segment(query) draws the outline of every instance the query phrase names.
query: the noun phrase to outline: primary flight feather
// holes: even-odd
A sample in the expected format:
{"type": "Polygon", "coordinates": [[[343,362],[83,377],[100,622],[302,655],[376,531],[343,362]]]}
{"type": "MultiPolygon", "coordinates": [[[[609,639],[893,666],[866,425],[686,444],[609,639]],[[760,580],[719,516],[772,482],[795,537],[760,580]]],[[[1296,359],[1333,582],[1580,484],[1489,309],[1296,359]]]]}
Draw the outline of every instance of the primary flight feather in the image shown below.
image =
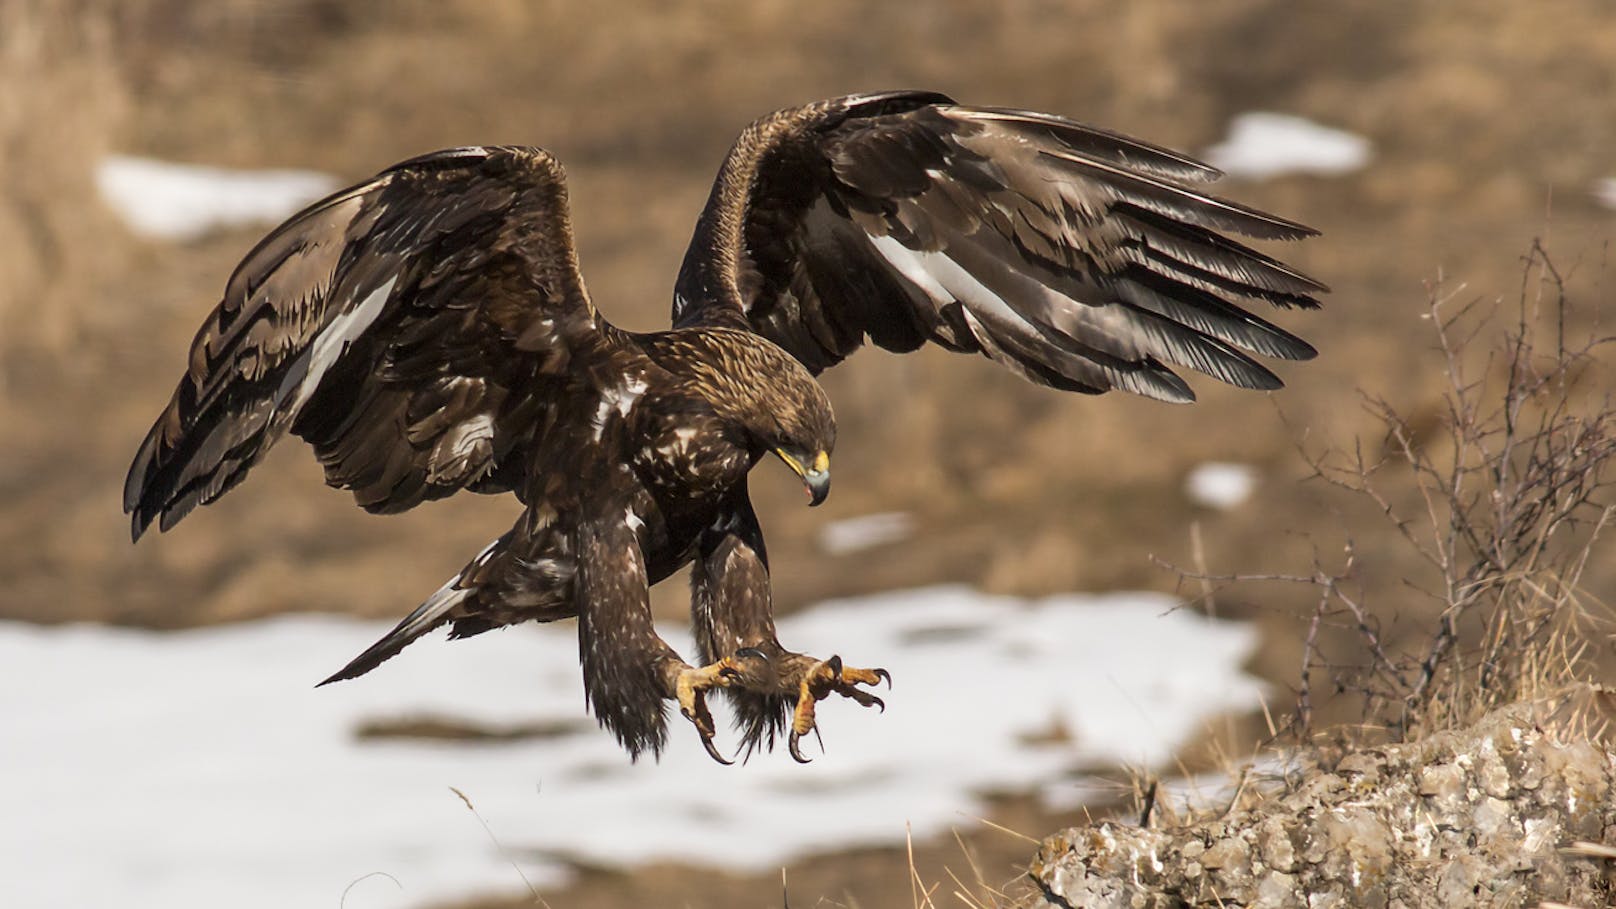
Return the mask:
{"type": "Polygon", "coordinates": [[[887,675],[789,651],[776,640],[763,537],[747,493],[747,472],[772,452],[801,477],[813,505],[827,496],[836,422],[815,376],[869,341],[900,353],[928,343],[987,356],[1037,383],[1090,394],[1119,389],[1175,403],[1195,398],[1174,365],[1244,388],[1277,389],[1281,381],[1255,358],[1306,359],[1315,353],[1304,341],[1243,308],[1252,301],[1312,309],[1324,285],[1226,235],[1298,240],[1313,230],[1206,193],[1216,170],[1163,148],[1043,113],[962,106],[935,92],[891,92],[838,98],[776,113],[747,127],[722,165],[675,284],[672,330],[640,334],[618,330],[592,306],[575,257],[563,170],[540,148],[468,147],[419,156],[314,204],[268,235],[239,265],[192,345],[187,373],[136,454],[123,494],[136,540],[154,521],[164,530],[233,487],[288,429],[313,445],[331,485],[351,490],[366,510],[392,513],[460,490],[514,493],[525,507],[518,521],[387,635],[326,681],[361,676],[437,626],[460,638],[518,622],[576,618],[589,708],[634,757],[665,745],[664,704],[674,701],[718,760],[706,691],[726,692],[749,750],[786,736],[791,754],[815,724],[815,703],[833,693],[879,706],[867,688],[887,675]],[[655,634],[648,587],[691,562],[697,665],[689,664],[655,634]]]}

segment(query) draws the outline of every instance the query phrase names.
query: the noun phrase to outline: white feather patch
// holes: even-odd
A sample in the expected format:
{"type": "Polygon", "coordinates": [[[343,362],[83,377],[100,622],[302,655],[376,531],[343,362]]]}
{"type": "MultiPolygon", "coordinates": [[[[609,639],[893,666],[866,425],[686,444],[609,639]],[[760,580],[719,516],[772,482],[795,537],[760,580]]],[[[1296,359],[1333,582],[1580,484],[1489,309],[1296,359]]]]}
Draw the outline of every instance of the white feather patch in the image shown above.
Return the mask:
{"type": "Polygon", "coordinates": [[[493,437],[493,415],[484,413],[476,415],[460,424],[453,450],[454,455],[460,458],[467,457],[478,443],[491,441],[493,437]]]}
{"type": "Polygon", "coordinates": [[[422,605],[420,617],[423,621],[411,625],[422,625],[446,613],[468,597],[470,592],[468,589],[460,588],[454,586],[462,575],[456,575],[431,595],[422,605]]]}
{"type": "Polygon", "coordinates": [[[427,481],[437,483],[464,483],[474,479],[489,466],[494,434],[493,415],[484,413],[475,415],[450,428],[434,445],[427,481]]]}
{"type": "Polygon", "coordinates": [[[878,237],[866,234],[870,243],[882,257],[912,283],[922,290],[936,305],[943,306],[953,302],[953,295],[928,272],[916,253],[891,236],[878,237]]]}
{"type": "Polygon", "coordinates": [[[941,306],[959,299],[969,309],[974,309],[1002,320],[1031,325],[1023,316],[951,258],[942,252],[913,251],[891,236],[869,237],[871,244],[884,259],[941,306]]]}
{"type": "Polygon", "coordinates": [[[681,427],[673,430],[674,437],[673,441],[658,448],[658,452],[666,456],[683,455],[687,453],[698,432],[695,428],[681,427]]]}
{"type": "MultiPolygon", "coordinates": [[[[1165,343],[1154,343],[1151,336],[1141,336],[1142,328],[1128,311],[1112,304],[1092,305],[1085,304],[1044,284],[1036,278],[1020,272],[1010,272],[1003,280],[1014,283],[1021,299],[1041,298],[1048,310],[1046,326],[1076,339],[1085,332],[1108,339],[1101,349],[1116,356],[1133,359],[1145,353],[1174,356],[1165,343]]],[[[909,277],[900,262],[934,282],[939,288],[992,322],[1022,324],[1037,332],[1043,331],[1039,325],[1006,303],[1004,297],[987,288],[973,275],[943,252],[913,251],[889,237],[881,238],[884,244],[871,237],[872,242],[884,258],[909,277]]]]}
{"type": "Polygon", "coordinates": [[[485,546],[472,561],[468,569],[464,570],[449,583],[454,584],[463,579],[471,567],[484,567],[492,556],[496,547],[506,539],[502,536],[485,546]]]}
{"type": "Polygon", "coordinates": [[[374,290],[356,306],[338,315],[316,336],[306,355],[308,359],[307,369],[295,390],[290,406],[295,413],[312,396],[324,375],[346,350],[348,346],[372,325],[385,305],[397,280],[396,274],[374,290]]]}
{"type": "Polygon", "coordinates": [[[594,439],[598,442],[603,436],[606,424],[612,410],[617,410],[619,416],[626,417],[637,401],[647,389],[648,385],[642,376],[627,379],[620,385],[612,386],[603,390],[592,423],[594,430],[594,439]]]}
{"type": "Polygon", "coordinates": [[[495,549],[506,537],[500,537],[489,544],[473,559],[470,565],[441,586],[411,615],[410,629],[428,627],[440,617],[446,615],[471,595],[471,589],[458,586],[472,568],[481,568],[490,559],[495,549]]]}

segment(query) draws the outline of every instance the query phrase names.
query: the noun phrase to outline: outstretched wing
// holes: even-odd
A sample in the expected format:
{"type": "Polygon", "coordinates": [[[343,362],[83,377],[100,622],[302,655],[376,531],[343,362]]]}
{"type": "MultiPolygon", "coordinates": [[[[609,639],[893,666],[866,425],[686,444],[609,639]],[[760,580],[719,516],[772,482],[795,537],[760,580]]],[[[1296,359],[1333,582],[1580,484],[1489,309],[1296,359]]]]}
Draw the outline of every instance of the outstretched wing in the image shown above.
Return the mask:
{"type": "Polygon", "coordinates": [[[1193,185],[1219,177],[1218,171],[1174,152],[1039,112],[961,106],[935,93],[896,92],[840,98],[774,114],[746,128],[725,162],[691,241],[675,291],[675,325],[721,324],[752,328],[787,349],[817,373],[850,355],[867,337],[888,350],[909,351],[930,340],[958,351],[979,351],[1039,383],[1091,394],[1117,388],[1169,401],[1191,401],[1195,395],[1167,364],[1184,366],[1244,388],[1277,388],[1282,383],[1247,352],[1283,359],[1311,358],[1313,347],[1237,305],[1245,299],[1312,309],[1325,286],[1221,233],[1266,239],[1296,239],[1317,233],[1307,227],[1211,196],[1193,185]]]}
{"type": "Polygon", "coordinates": [[[221,302],[193,340],[187,372],[135,457],[123,492],[135,539],[156,519],[166,531],[192,509],[230,490],[288,428],[314,445],[331,485],[352,490],[360,504],[371,511],[397,511],[469,486],[484,491],[508,489],[538,421],[536,385],[565,366],[580,346],[602,339],[574,257],[562,169],[542,149],[467,147],[417,157],[308,207],[261,241],[232,274],[221,302]]]}

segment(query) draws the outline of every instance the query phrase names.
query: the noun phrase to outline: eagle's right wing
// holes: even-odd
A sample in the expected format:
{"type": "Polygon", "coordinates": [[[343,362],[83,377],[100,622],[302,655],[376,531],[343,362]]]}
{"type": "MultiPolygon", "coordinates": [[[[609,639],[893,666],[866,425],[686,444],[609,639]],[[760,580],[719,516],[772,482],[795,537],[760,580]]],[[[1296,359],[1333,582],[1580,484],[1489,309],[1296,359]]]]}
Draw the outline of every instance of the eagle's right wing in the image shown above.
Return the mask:
{"type": "Polygon", "coordinates": [[[932,92],[889,92],[828,100],[767,116],[745,129],[724,163],[692,239],[676,288],[674,324],[749,327],[785,348],[815,372],[831,367],[869,340],[889,350],[910,351],[929,341],[957,351],[980,352],[1038,383],[1092,394],[1115,388],[1169,401],[1192,401],[1194,392],[1170,367],[1183,366],[1244,388],[1279,388],[1279,378],[1248,354],[1298,360],[1314,355],[1311,346],[1239,305],[1250,300],[1311,309],[1324,285],[1226,235],[1293,240],[1316,233],[1305,226],[1218,198],[1199,187],[1219,172],[1177,153],[1046,113],[963,106],[932,92]]]}
{"type": "Polygon", "coordinates": [[[550,155],[535,148],[467,147],[415,157],[308,207],[261,241],[232,274],[221,302],[193,340],[187,372],[134,458],[123,494],[136,539],[156,520],[165,531],[196,506],[212,501],[237,484],[288,428],[314,445],[332,486],[350,489],[368,511],[395,511],[466,488],[508,490],[540,417],[546,382],[564,386],[567,370],[609,340],[583,286],[572,243],[563,171],[550,155]]]}

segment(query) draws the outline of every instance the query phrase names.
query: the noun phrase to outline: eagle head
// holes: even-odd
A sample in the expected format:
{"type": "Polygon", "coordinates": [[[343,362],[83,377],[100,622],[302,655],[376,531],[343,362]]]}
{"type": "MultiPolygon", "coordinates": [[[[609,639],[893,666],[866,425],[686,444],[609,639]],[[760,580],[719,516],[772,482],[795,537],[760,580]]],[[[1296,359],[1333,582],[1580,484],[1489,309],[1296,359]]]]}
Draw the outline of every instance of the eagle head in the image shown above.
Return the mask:
{"type": "Polygon", "coordinates": [[[829,457],[835,442],[835,423],[827,398],[816,382],[811,385],[816,393],[798,401],[798,407],[778,413],[770,434],[764,437],[764,445],[777,456],[803,480],[810,504],[817,507],[828,495],[830,487],[829,457]]]}
{"type": "Polygon", "coordinates": [[[835,418],[827,395],[812,375],[796,358],[756,333],[716,329],[704,337],[716,355],[706,363],[718,367],[701,376],[708,397],[718,411],[741,428],[753,457],[773,453],[802,479],[811,505],[823,503],[830,489],[829,459],[836,440],[835,418]]]}
{"type": "Polygon", "coordinates": [[[813,376],[793,357],[765,341],[775,355],[766,357],[767,365],[757,386],[758,395],[748,432],[756,442],[756,454],[773,453],[802,479],[810,505],[817,506],[828,496],[830,488],[830,455],[834,448],[836,436],[835,418],[828,397],[813,376]]]}

